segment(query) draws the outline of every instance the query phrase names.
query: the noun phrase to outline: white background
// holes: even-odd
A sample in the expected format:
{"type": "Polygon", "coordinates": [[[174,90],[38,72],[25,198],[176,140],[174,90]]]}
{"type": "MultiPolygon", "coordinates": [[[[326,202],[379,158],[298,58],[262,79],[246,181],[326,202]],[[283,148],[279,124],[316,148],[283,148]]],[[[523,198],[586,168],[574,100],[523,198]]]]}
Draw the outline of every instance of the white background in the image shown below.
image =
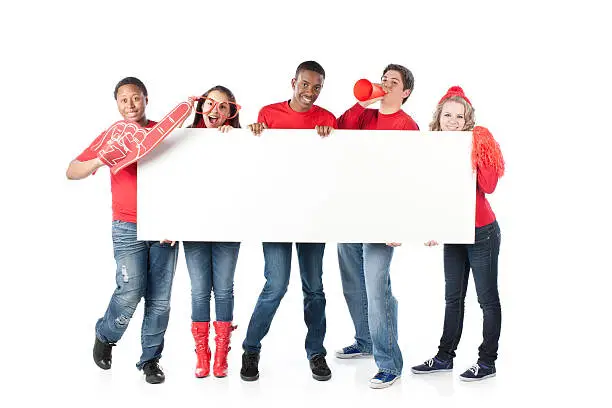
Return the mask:
{"type": "MultiPolygon", "coordinates": [[[[519,404],[602,401],[609,378],[610,208],[610,111],[609,14],[602,1],[531,1],[504,2],[446,1],[418,2],[330,2],[168,2],[162,6],[146,2],[110,1],[103,2],[27,1],[2,4],[1,18],[0,110],[3,119],[2,204],[4,219],[2,230],[1,366],[3,406],[21,406],[32,402],[71,406],[184,405],[324,405],[341,402],[347,406],[399,405],[512,406],[519,404]],[[400,341],[405,363],[402,383],[382,392],[368,389],[367,379],[376,372],[372,361],[345,362],[329,357],[334,378],[325,384],[312,381],[303,349],[304,328],[297,270],[263,346],[259,383],[245,384],[239,378],[240,345],[263,280],[263,260],[259,245],[245,245],[241,250],[236,277],[235,335],[228,379],[193,379],[189,284],[182,253],[174,282],[171,319],[162,362],[167,375],[166,385],[150,387],[134,367],[140,352],[141,305],[114,355],[112,372],[101,372],[91,360],[95,320],[102,315],[114,287],[109,178],[105,169],[86,181],[68,182],[63,175],[69,162],[101,131],[119,118],[111,93],[118,80],[132,74],[144,80],[150,93],[149,118],[158,119],[179,101],[219,83],[231,88],[244,108],[240,115],[244,125],[255,120],[259,107],[291,97],[290,80],[298,63],[311,58],[321,62],[328,76],[318,104],[339,115],[353,103],[352,84],[361,77],[377,79],[390,61],[408,66],[416,77],[415,89],[404,109],[425,129],[439,99],[450,85],[461,85],[476,108],[477,123],[489,127],[501,145],[507,162],[507,173],[490,199],[502,229],[499,283],[503,313],[497,378],[481,384],[461,384],[456,376],[476,360],[481,328],[481,315],[471,283],[467,298],[465,328],[452,375],[417,378],[408,369],[435,354],[443,319],[442,250],[407,245],[397,250],[392,267],[393,289],[399,301],[400,341]]],[[[342,295],[334,244],[329,243],[325,256],[328,331],[325,344],[330,352],[351,342],[352,326],[342,295]]]]}

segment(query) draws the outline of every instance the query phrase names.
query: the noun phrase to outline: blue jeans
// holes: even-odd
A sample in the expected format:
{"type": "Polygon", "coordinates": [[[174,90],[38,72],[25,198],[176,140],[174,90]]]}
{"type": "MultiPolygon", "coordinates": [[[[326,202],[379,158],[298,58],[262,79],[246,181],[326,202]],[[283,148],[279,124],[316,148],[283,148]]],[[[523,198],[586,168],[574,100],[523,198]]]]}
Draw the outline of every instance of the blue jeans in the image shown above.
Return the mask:
{"type": "Polygon", "coordinates": [[[363,244],[359,243],[339,243],[337,247],[339,266],[344,296],[355,328],[355,343],[362,352],[367,353],[372,353],[372,341],[368,321],[368,302],[364,272],[363,251],[363,244]]]}
{"type": "Polygon", "coordinates": [[[403,366],[402,356],[398,343],[398,303],[392,293],[390,275],[390,264],[393,256],[394,248],[383,244],[364,243],[363,246],[364,270],[368,304],[368,319],[373,348],[373,355],[379,371],[390,373],[396,375],[401,375],[403,366]]]}
{"type": "Polygon", "coordinates": [[[233,321],[234,297],[233,288],[235,271],[240,247],[240,242],[183,242],[186,261],[191,283],[192,315],[192,322],[210,322],[210,309],[211,291],[214,291],[215,303],[215,313],[217,321],[229,322],[233,321]]]}
{"type": "Polygon", "coordinates": [[[162,244],[155,241],[137,241],[136,224],[115,220],[112,225],[112,235],[115,261],[117,265],[116,276],[116,287],[104,316],[96,322],[96,335],[101,341],[115,343],[121,339],[141,298],[145,299],[144,315],[141,332],[142,354],[137,366],[139,370],[148,361],[160,358],[164,345],[164,335],[169,321],[171,289],[177,260],[178,245],[162,244]]]}
{"type": "Polygon", "coordinates": [[[492,367],[496,360],[501,327],[501,309],[497,284],[498,270],[498,259],[501,235],[497,220],[490,224],[475,229],[475,244],[444,244],[445,299],[446,303],[443,333],[440,342],[437,359],[450,360],[456,356],[455,352],[461,337],[463,325],[465,301],[470,269],[472,270],[478,301],[483,312],[483,341],[479,348],[479,362],[492,367]]]}
{"type": "MultiPolygon", "coordinates": [[[[268,332],[274,316],[287,289],[289,283],[292,253],[292,243],[263,243],[263,248],[265,264],[264,274],[266,282],[255,307],[248,327],[246,337],[243,343],[243,349],[248,352],[259,353],[261,349],[261,341],[268,332]]],[[[296,243],[296,247],[299,261],[304,303],[304,320],[308,329],[305,342],[307,356],[309,360],[316,355],[326,355],[326,351],[323,345],[326,329],[325,307],[326,303],[322,280],[323,255],[325,247],[325,243],[296,243]]]]}

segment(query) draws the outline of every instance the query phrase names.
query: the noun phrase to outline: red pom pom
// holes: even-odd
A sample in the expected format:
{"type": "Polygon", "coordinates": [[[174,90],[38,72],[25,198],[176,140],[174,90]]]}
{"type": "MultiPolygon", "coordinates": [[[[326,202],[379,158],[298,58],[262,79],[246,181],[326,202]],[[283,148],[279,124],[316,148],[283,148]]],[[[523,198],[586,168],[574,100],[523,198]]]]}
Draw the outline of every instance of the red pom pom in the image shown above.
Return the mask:
{"type": "Polygon", "coordinates": [[[498,178],[503,177],[505,170],[505,164],[501,150],[499,145],[487,128],[479,126],[476,126],[473,130],[472,166],[474,171],[476,171],[478,167],[484,167],[495,168],[498,178]]]}

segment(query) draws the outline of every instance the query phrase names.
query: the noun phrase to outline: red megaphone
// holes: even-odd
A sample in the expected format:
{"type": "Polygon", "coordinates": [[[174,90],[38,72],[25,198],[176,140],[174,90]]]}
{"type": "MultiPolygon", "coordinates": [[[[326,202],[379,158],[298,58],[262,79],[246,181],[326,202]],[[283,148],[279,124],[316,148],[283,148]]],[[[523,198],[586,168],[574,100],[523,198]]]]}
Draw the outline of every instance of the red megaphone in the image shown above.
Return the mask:
{"type": "Polygon", "coordinates": [[[383,96],[386,94],[382,87],[378,84],[372,84],[369,80],[365,79],[360,79],[355,83],[354,88],[354,94],[356,98],[360,101],[365,101],[383,96]]]}

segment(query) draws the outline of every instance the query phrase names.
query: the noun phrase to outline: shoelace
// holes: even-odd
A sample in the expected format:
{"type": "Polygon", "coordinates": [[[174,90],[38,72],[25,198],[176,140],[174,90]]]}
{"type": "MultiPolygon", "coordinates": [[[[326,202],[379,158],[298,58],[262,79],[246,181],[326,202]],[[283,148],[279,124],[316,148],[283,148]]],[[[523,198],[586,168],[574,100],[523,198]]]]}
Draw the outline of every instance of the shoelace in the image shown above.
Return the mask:
{"type": "Polygon", "coordinates": [[[352,352],[359,353],[363,353],[363,352],[359,347],[357,343],[353,343],[353,344],[344,348],[343,351],[345,354],[349,354],[352,352]]]}
{"type": "Polygon", "coordinates": [[[387,373],[380,371],[375,375],[373,379],[378,380],[382,382],[383,382],[387,379],[388,373],[387,373]]]}
{"type": "Polygon", "coordinates": [[[322,357],[315,357],[313,360],[313,364],[315,368],[328,368],[325,359],[322,357]]]}
{"type": "Polygon", "coordinates": [[[480,368],[478,364],[477,363],[473,365],[473,366],[469,368],[469,371],[473,372],[474,375],[477,376],[480,368]]]}
{"type": "Polygon", "coordinates": [[[150,373],[154,373],[156,374],[163,373],[163,371],[160,365],[158,360],[154,361],[152,361],[147,363],[143,368],[143,371],[150,373]]]}
{"type": "Polygon", "coordinates": [[[255,355],[248,355],[247,354],[245,363],[248,369],[256,366],[257,364],[257,355],[253,354],[255,355]]]}

